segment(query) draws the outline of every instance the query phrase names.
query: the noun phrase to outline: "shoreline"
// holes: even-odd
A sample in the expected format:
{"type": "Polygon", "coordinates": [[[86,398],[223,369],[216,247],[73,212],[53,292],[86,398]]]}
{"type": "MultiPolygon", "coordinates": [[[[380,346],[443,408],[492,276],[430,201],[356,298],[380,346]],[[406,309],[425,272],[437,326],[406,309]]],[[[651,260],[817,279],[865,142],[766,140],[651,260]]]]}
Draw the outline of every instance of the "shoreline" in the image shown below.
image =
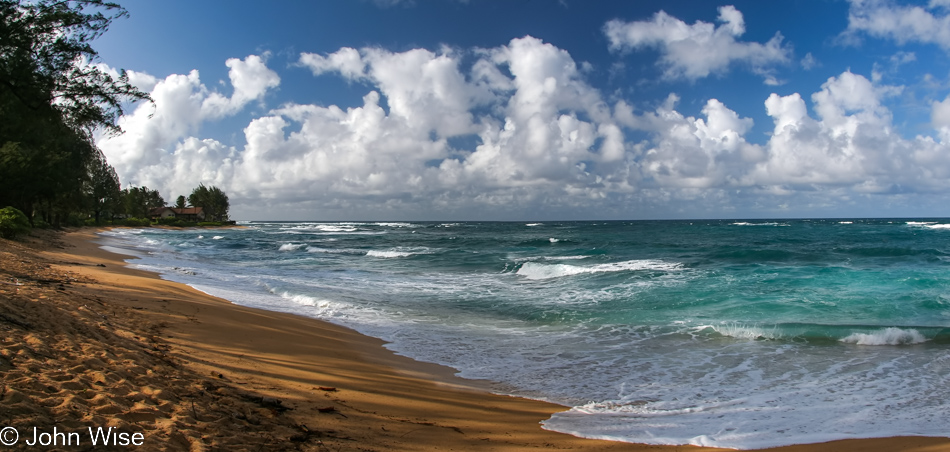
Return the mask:
{"type": "MultiPolygon", "coordinates": [[[[160,326],[160,342],[168,345],[168,354],[199,375],[210,376],[224,387],[250,391],[279,401],[290,409],[280,415],[295,425],[322,432],[318,439],[306,435],[305,441],[292,443],[304,450],[527,450],[541,447],[557,450],[722,450],[685,446],[658,446],[585,439],[542,429],[539,422],[568,407],[527,399],[491,394],[486,383],[461,379],[452,368],[411,360],[384,348],[385,342],[321,320],[240,306],[180,284],[162,279],[155,273],[129,268],[123,259],[135,258],[101,249],[94,230],[82,230],[62,235],[64,248],[39,252],[56,269],[89,281],[67,289],[67,295],[77,298],[91,290],[104,305],[122,308],[146,323],[160,326]]],[[[854,439],[770,449],[780,451],[881,450],[950,451],[950,438],[896,437],[871,439],[854,439]]],[[[153,447],[166,447],[154,442],[153,447]]]]}

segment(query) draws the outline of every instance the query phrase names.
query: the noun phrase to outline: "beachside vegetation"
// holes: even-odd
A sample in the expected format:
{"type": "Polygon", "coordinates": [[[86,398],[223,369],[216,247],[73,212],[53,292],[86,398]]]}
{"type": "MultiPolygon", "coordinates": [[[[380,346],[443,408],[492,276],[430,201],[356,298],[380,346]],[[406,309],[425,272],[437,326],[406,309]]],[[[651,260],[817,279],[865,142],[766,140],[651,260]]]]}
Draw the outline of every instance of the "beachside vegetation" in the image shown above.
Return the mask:
{"type": "Polygon", "coordinates": [[[139,218],[149,218],[152,209],[165,206],[165,201],[157,190],[152,190],[145,186],[141,187],[130,186],[122,191],[121,196],[124,202],[124,213],[130,217],[139,218]]]}
{"type": "Polygon", "coordinates": [[[94,142],[95,132],[121,133],[116,122],[123,112],[124,102],[150,99],[148,94],[131,85],[125,71],[114,72],[95,63],[98,54],[89,43],[107,30],[113,20],[127,15],[127,11],[117,4],[101,0],[53,1],[0,0],[0,205],[15,206],[33,224],[41,223],[55,226],[83,222],[88,216],[100,222],[104,213],[117,206],[118,178],[94,142]]]}
{"type": "Polygon", "coordinates": [[[229,220],[229,199],[226,193],[222,190],[215,186],[208,187],[203,184],[199,184],[192,192],[188,199],[189,204],[194,207],[201,207],[204,212],[206,220],[210,222],[221,222],[229,220]]]}
{"type": "MultiPolygon", "coordinates": [[[[10,214],[4,234],[20,234],[20,214],[32,227],[102,225],[149,226],[155,218],[153,210],[167,205],[157,190],[134,186],[123,189],[116,171],[95,144],[94,136],[100,133],[121,134],[117,121],[128,102],[150,100],[148,94],[131,85],[127,73],[96,64],[97,53],[89,43],[105,32],[113,20],[127,16],[127,11],[118,4],[103,0],[0,0],[0,206],[11,206],[19,215],[10,214]]],[[[200,218],[172,219],[169,225],[192,226],[199,221],[228,222],[229,197],[217,187],[200,184],[189,197],[178,196],[176,208],[185,209],[185,202],[204,211],[200,218]]]]}
{"type": "Polygon", "coordinates": [[[19,210],[13,207],[6,207],[0,210],[0,236],[9,239],[15,238],[16,236],[29,233],[31,229],[29,221],[25,214],[19,210]]]}

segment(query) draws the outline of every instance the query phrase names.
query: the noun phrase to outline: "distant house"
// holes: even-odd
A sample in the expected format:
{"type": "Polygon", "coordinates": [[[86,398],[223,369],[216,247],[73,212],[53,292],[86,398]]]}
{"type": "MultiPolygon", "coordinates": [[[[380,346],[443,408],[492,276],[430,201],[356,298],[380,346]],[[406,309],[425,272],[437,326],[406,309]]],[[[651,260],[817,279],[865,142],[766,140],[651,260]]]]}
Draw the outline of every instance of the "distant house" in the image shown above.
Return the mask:
{"type": "Polygon", "coordinates": [[[165,207],[158,207],[150,210],[149,215],[153,221],[159,219],[174,218],[185,221],[192,222],[197,222],[204,221],[205,217],[205,214],[202,207],[177,208],[165,207]]]}
{"type": "Polygon", "coordinates": [[[174,211],[175,210],[169,207],[157,207],[149,210],[149,216],[153,221],[159,219],[169,218],[173,218],[176,216],[174,211]]]}
{"type": "Polygon", "coordinates": [[[171,208],[176,218],[186,221],[194,222],[205,221],[205,214],[202,207],[190,207],[181,209],[175,208],[171,208]]]}

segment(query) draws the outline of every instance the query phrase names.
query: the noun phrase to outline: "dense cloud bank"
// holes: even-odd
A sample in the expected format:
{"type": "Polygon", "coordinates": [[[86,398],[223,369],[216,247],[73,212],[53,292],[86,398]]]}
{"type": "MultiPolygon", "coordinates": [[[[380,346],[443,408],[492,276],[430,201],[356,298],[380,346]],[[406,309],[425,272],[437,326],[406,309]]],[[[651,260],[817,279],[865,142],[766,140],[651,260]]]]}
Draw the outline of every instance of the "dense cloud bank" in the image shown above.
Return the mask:
{"type": "MultiPolygon", "coordinates": [[[[342,48],[330,54],[301,53],[296,71],[310,69],[316,78],[339,77],[368,88],[360,106],[345,109],[334,105],[284,104],[254,119],[244,128],[245,145],[234,147],[193,136],[202,123],[233,115],[280,85],[279,75],[266,65],[266,55],[227,60],[233,93],[229,98],[206,86],[196,71],[159,78],[133,72],[132,81],[151,92],[155,104],[142,104],[119,122],[127,133],[98,142],[124,182],[158,188],[166,197],[187,192],[199,182],[217,185],[229,194],[240,218],[398,218],[411,217],[481,219],[582,216],[628,218],[682,215],[676,209],[687,209],[695,216],[780,215],[788,208],[831,213],[858,200],[899,204],[907,192],[941,195],[950,190],[950,99],[932,104],[934,135],[906,138],[893,129],[891,113],[882,102],[902,91],[848,71],[830,78],[812,93],[774,94],[761,101],[775,127],[766,143],[755,144],[746,139],[754,122],[716,99],[708,99],[699,118],[679,113],[676,93],[656,108],[641,111],[632,100],[609,100],[587,82],[579,64],[565,51],[528,35],[496,48],[390,51],[380,48],[342,48]]],[[[603,31],[616,50],[657,47],[667,77],[698,79],[742,63],[771,83],[774,79],[768,65],[790,60],[780,34],[765,44],[738,41],[745,28],[741,13],[730,7],[720,8],[720,24],[685,24],[661,12],[648,22],[609,22],[603,31]]],[[[856,1],[851,26],[908,39],[944,39],[932,33],[915,38],[899,27],[883,28],[865,3],[856,1]]]]}

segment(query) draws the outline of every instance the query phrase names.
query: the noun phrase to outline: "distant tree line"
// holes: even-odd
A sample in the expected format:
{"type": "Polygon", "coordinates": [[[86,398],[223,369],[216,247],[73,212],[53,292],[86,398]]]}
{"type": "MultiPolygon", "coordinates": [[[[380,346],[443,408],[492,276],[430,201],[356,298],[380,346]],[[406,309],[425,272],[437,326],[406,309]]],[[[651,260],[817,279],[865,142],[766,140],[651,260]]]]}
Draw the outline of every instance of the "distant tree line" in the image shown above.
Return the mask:
{"type": "MultiPolygon", "coordinates": [[[[120,190],[117,184],[109,187],[96,194],[94,199],[96,206],[92,213],[94,217],[87,219],[87,224],[93,223],[97,225],[106,224],[119,224],[124,219],[133,218],[137,220],[135,225],[141,225],[141,220],[150,220],[157,216],[154,212],[156,208],[167,207],[166,202],[158,190],[152,190],[145,186],[141,187],[132,186],[120,190]]],[[[179,209],[184,209],[192,207],[201,207],[204,221],[211,222],[229,222],[229,199],[226,193],[217,187],[213,186],[208,187],[200,183],[187,198],[183,195],[178,197],[174,208],[179,209]]]]}
{"type": "MultiPolygon", "coordinates": [[[[116,122],[122,114],[124,103],[150,99],[149,95],[131,85],[124,70],[116,77],[95,64],[97,53],[89,43],[104,33],[114,19],[128,16],[127,11],[116,3],[100,0],[0,0],[0,207],[9,206],[22,213],[30,224],[51,226],[111,223],[121,218],[149,218],[151,208],[166,206],[159,192],[143,186],[122,189],[117,173],[94,143],[94,133],[99,130],[111,134],[122,133],[116,122]]],[[[201,206],[219,222],[228,217],[228,197],[218,188],[201,185],[186,200],[193,206],[201,206]]]]}

